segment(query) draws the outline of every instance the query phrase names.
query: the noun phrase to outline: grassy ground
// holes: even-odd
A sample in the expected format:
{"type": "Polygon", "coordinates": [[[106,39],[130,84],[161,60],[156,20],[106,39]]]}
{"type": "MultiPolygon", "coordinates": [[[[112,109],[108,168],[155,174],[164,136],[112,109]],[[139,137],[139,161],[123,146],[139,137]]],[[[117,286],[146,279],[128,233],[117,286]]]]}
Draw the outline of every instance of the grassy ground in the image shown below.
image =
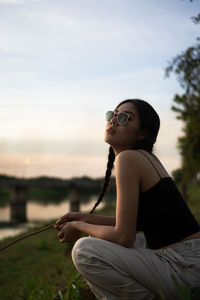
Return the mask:
{"type": "MultiPolygon", "coordinates": [[[[95,298],[88,287],[82,279],[76,281],[78,274],[71,260],[71,254],[72,244],[59,244],[57,237],[57,231],[52,228],[37,235],[28,238],[0,252],[0,300],[61,300],[94,300],[95,298]]],[[[188,204],[198,221],[200,222],[200,186],[190,185],[189,194],[190,199],[188,204]]],[[[112,215],[114,211],[113,205],[107,205],[105,209],[98,213],[106,215],[112,215]]],[[[0,247],[16,239],[16,237],[0,241],[0,247]]]]}
{"type": "Polygon", "coordinates": [[[189,199],[188,204],[190,208],[195,216],[199,223],[200,225],[200,184],[191,184],[189,187],[188,191],[189,199]]]}
{"type": "MultiPolygon", "coordinates": [[[[78,274],[71,260],[71,250],[73,245],[69,243],[60,244],[57,238],[57,231],[54,229],[49,229],[46,231],[42,232],[37,235],[27,238],[0,252],[0,300],[50,300],[54,299],[57,300],[62,299],[69,300],[91,300],[96,299],[91,292],[89,288],[81,278],[77,281],[78,274]]],[[[113,206],[107,205],[107,208],[98,213],[110,215],[114,212],[113,206]]],[[[16,238],[10,238],[0,241],[0,247],[1,247],[16,239],[16,238]]],[[[37,228],[33,228],[30,232],[37,230],[37,228]]],[[[19,237],[25,235],[23,234],[16,236],[19,237]]]]}
{"type": "MultiPolygon", "coordinates": [[[[56,238],[56,233],[54,229],[49,229],[49,230],[22,241],[6,249],[0,253],[0,263],[1,267],[0,280],[0,299],[45,299],[52,299],[52,295],[62,286],[64,278],[66,279],[65,285],[70,278],[73,267],[69,257],[70,249],[70,245],[61,245],[56,238]]],[[[13,239],[4,240],[4,244],[12,240],[13,239]]]]}

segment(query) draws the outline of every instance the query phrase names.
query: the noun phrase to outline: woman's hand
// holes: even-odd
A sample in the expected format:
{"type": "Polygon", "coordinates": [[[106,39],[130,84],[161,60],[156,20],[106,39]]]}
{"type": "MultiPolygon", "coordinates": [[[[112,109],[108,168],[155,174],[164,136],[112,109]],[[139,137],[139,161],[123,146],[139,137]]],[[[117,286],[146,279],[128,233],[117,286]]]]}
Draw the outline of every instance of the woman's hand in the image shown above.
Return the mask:
{"type": "Polygon", "coordinates": [[[58,234],[59,241],[62,243],[67,242],[74,242],[80,238],[81,234],[81,232],[73,228],[73,223],[69,222],[65,224],[64,224],[60,230],[58,234]]]}
{"type": "Polygon", "coordinates": [[[54,226],[54,228],[59,230],[63,228],[64,224],[66,224],[72,221],[79,221],[88,222],[89,218],[89,214],[85,213],[77,212],[70,212],[66,214],[59,218],[54,226]]]}

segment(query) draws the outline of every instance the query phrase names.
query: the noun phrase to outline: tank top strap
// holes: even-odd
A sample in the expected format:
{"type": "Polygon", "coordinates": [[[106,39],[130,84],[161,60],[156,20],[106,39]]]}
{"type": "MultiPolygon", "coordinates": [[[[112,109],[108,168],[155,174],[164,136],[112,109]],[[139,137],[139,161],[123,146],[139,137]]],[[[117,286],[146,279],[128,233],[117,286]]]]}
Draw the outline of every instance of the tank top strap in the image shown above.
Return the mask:
{"type": "Polygon", "coordinates": [[[153,163],[152,160],[147,156],[149,155],[147,155],[143,152],[139,150],[135,150],[143,154],[150,162],[156,171],[160,178],[162,178],[156,167],[153,163]]]}

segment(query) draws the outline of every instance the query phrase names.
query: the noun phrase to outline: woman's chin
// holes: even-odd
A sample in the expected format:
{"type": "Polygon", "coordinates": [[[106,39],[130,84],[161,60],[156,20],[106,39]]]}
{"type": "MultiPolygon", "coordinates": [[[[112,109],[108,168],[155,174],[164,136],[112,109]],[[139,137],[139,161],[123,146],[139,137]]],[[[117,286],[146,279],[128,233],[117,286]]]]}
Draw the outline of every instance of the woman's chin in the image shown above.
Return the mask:
{"type": "Polygon", "coordinates": [[[111,146],[110,142],[104,139],[105,143],[109,144],[111,146]]]}
{"type": "Polygon", "coordinates": [[[104,139],[105,142],[111,146],[112,142],[110,138],[108,137],[110,136],[105,136],[104,139]]]}

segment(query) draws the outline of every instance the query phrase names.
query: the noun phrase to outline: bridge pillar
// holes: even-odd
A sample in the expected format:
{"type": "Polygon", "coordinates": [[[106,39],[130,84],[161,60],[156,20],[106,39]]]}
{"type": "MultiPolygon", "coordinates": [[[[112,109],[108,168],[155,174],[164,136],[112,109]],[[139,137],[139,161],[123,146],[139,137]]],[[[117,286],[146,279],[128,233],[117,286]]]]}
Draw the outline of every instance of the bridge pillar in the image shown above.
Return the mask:
{"type": "Polygon", "coordinates": [[[28,187],[24,186],[14,186],[12,189],[11,193],[10,212],[10,218],[11,222],[13,222],[22,223],[27,221],[26,211],[27,193],[28,187]]]}
{"type": "Polygon", "coordinates": [[[70,211],[76,212],[80,211],[80,194],[78,188],[72,183],[71,182],[69,189],[69,195],[70,207],[70,211]]]}

